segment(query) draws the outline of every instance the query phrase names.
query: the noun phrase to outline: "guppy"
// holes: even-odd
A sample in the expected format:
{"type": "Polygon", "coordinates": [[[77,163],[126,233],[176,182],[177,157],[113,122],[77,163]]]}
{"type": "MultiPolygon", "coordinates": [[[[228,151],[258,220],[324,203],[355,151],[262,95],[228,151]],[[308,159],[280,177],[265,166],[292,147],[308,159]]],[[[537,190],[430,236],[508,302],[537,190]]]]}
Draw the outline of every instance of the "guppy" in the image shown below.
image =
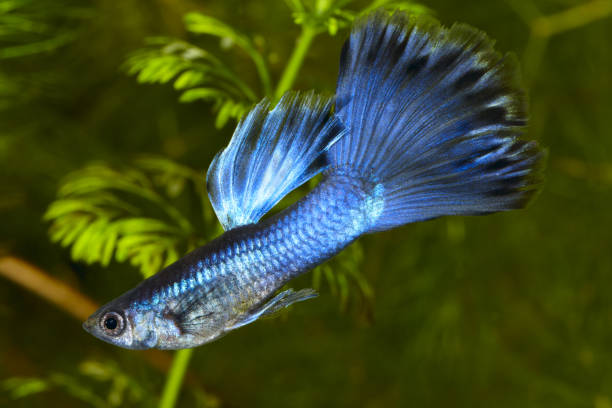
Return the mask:
{"type": "Polygon", "coordinates": [[[87,331],[105,341],[129,349],[178,349],[198,346],[287,306],[317,295],[312,289],[277,291],[287,282],[337,254],[361,235],[447,215],[478,215],[524,207],[539,185],[542,153],[535,142],[519,139],[526,120],[525,95],[518,83],[517,63],[511,56],[498,54],[485,34],[461,23],[446,29],[433,20],[378,11],[357,21],[342,49],[336,94],[334,100],[311,93],[286,93],[274,108],[267,99],[256,105],[238,125],[228,146],[214,157],[206,176],[210,201],[226,232],[99,309],[83,325],[87,331]],[[290,192],[322,171],[323,179],[309,194],[287,209],[260,221],[261,217],[290,192]]]}

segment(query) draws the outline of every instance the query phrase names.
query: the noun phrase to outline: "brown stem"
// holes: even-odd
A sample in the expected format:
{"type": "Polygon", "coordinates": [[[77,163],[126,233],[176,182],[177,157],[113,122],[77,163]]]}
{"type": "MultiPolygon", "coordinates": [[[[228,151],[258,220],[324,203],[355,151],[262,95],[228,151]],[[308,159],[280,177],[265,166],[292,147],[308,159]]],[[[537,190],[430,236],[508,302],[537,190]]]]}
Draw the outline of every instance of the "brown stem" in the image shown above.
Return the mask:
{"type": "Polygon", "coordinates": [[[98,308],[95,302],[64,283],[50,276],[40,269],[20,259],[10,256],[5,256],[0,258],[0,274],[10,280],[22,286],[54,304],[78,319],[84,320],[98,308]]]}

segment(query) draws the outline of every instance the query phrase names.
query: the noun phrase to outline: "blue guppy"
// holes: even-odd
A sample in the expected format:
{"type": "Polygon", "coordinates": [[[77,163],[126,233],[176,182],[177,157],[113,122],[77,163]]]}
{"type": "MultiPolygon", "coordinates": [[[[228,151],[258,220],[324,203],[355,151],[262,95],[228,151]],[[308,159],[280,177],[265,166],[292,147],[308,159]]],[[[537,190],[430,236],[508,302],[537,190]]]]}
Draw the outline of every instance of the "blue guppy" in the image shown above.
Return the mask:
{"type": "Polygon", "coordinates": [[[342,50],[335,98],[327,98],[313,93],[287,92],[275,106],[265,98],[240,121],[228,146],[214,157],[207,174],[208,195],[218,218],[226,232],[100,308],[83,325],[88,332],[107,342],[130,349],[179,349],[199,346],[296,302],[317,296],[313,289],[277,291],[290,280],[334,256],[360,236],[446,215],[479,215],[525,207],[541,182],[542,153],[535,142],[519,139],[526,122],[526,95],[519,85],[517,61],[510,55],[499,55],[485,34],[461,23],[446,29],[430,18],[410,17],[400,12],[391,15],[379,11],[357,20],[342,50]],[[324,177],[314,189],[295,204],[268,218],[260,219],[286,195],[322,171],[324,177]]]}

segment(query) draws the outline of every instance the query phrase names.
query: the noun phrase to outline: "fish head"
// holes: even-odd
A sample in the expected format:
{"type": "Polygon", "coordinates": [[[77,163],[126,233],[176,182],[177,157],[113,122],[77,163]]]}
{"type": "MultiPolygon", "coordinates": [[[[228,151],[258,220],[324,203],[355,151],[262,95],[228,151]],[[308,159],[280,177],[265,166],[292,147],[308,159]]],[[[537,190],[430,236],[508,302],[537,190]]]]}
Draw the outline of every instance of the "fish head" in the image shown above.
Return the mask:
{"type": "Polygon", "coordinates": [[[148,349],[156,346],[158,337],[154,322],[155,320],[155,311],[151,310],[137,310],[130,306],[123,307],[115,302],[111,302],[94,312],[83,324],[83,328],[92,335],[111,344],[124,348],[131,349],[148,349]]]}

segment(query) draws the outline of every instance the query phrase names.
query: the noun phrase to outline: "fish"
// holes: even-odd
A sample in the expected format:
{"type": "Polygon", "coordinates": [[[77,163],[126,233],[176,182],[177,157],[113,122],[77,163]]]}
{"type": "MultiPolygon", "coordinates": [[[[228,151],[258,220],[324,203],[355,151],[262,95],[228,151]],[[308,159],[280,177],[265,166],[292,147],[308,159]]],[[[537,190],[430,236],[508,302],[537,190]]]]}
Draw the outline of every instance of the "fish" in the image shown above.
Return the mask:
{"type": "Polygon", "coordinates": [[[190,349],[215,340],[232,331],[318,294],[312,289],[278,291],[294,278],[328,260],[363,235],[385,231],[411,223],[455,215],[480,215],[522,208],[532,199],[542,182],[543,152],[537,142],[523,139],[527,118],[526,94],[520,84],[518,62],[511,54],[499,54],[486,34],[467,25],[457,23],[448,28],[430,17],[414,17],[401,12],[378,11],[357,19],[342,48],[336,92],[332,97],[306,92],[287,92],[276,105],[266,98],[252,108],[238,124],[228,145],[213,158],[206,176],[209,199],[225,232],[98,309],[83,323],[84,329],[99,339],[127,349],[190,349]],[[270,216],[264,217],[283,197],[322,172],[321,181],[296,203],[270,216]]]}

